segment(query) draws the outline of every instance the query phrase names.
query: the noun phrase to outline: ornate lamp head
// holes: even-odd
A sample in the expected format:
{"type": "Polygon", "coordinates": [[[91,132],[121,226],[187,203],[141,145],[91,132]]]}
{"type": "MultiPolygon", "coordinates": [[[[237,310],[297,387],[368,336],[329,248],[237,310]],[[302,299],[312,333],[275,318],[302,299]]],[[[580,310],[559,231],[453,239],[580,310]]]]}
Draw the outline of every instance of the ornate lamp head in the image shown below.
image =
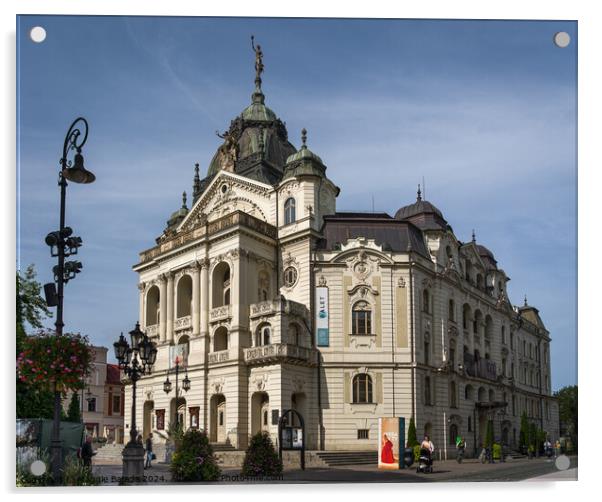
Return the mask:
{"type": "Polygon", "coordinates": [[[123,366],[127,351],[130,348],[122,332],[118,341],[113,344],[114,345],[115,355],[119,365],[123,366]]]}

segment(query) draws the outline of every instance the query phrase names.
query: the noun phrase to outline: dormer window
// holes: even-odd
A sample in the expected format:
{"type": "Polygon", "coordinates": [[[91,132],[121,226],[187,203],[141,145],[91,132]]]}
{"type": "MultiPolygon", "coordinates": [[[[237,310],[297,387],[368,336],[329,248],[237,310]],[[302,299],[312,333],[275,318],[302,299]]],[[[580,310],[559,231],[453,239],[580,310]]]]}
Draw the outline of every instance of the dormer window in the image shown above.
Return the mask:
{"type": "Polygon", "coordinates": [[[296,221],[296,203],[294,198],[290,197],[285,201],[284,207],[285,219],[285,225],[291,224],[296,221]]]}

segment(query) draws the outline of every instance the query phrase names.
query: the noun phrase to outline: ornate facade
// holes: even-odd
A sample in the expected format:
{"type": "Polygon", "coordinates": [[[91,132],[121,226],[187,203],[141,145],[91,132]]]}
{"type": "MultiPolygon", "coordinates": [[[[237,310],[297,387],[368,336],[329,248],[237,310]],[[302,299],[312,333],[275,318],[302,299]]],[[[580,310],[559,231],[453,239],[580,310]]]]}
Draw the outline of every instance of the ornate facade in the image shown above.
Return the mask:
{"type": "MultiPolygon", "coordinates": [[[[289,141],[285,124],[267,107],[261,87],[262,53],[257,45],[255,89],[251,104],[232,122],[203,179],[196,164],[190,210],[184,193],[182,208],[173,213],[155,246],[142,252],[134,269],[139,275],[139,315],[142,329],[158,344],[159,352],[152,374],[138,382],[137,422],[145,437],[151,431],[159,441],[176,417],[187,427],[205,428],[214,442],[245,448],[251,435],[264,429],[276,437],[278,416],[286,409],[295,408],[304,416],[308,449],[376,450],[378,442],[378,417],[415,417],[418,433],[429,432],[439,450],[451,447],[457,433],[465,436],[470,446],[483,440],[487,420],[493,420],[495,436],[510,446],[516,445],[523,411],[553,438],[558,436],[558,405],[551,396],[550,337],[534,306],[512,307],[505,292],[508,278],[489,250],[475,241],[460,242],[439,210],[419,195],[415,203],[402,207],[393,217],[383,213],[338,213],[335,204],[340,189],[327,177],[325,163],[308,148],[306,130],[302,131],[302,147],[297,150],[289,141]],[[175,355],[182,357],[192,387],[186,392],[165,394],[162,386],[168,372],[172,381],[175,355]]],[[[126,391],[126,410],[131,408],[131,391],[126,391]]]]}

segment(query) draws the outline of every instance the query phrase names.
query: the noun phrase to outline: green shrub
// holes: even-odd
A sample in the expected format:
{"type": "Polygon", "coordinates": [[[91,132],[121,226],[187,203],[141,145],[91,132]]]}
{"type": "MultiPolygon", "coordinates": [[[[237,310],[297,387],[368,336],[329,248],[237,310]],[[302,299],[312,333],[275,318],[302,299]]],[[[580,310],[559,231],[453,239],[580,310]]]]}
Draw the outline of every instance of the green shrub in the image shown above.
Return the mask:
{"type": "Polygon", "coordinates": [[[268,433],[264,431],[256,434],[252,438],[249,446],[246,452],[242,470],[242,476],[277,476],[282,474],[283,468],[282,462],[279,457],[268,433]]]}
{"type": "Polygon", "coordinates": [[[63,486],[95,486],[100,484],[98,478],[94,477],[91,467],[83,465],[83,462],[79,459],[72,455],[68,455],[65,459],[63,467],[63,486]]]}
{"type": "Polygon", "coordinates": [[[413,417],[411,417],[409,423],[408,430],[407,447],[413,447],[419,444],[418,439],[417,441],[415,422],[413,417]]]}
{"type": "Polygon", "coordinates": [[[418,462],[420,457],[420,446],[421,445],[417,444],[412,447],[413,448],[414,460],[416,462],[418,462]]]}
{"type": "Polygon", "coordinates": [[[195,429],[190,429],[180,437],[182,438],[175,441],[176,449],[171,459],[170,470],[173,481],[214,481],[218,479],[221,473],[208,438],[206,433],[195,429]]]}
{"type": "Polygon", "coordinates": [[[502,457],[502,447],[500,444],[496,443],[494,443],[492,448],[493,458],[495,460],[500,460],[502,457]]]}

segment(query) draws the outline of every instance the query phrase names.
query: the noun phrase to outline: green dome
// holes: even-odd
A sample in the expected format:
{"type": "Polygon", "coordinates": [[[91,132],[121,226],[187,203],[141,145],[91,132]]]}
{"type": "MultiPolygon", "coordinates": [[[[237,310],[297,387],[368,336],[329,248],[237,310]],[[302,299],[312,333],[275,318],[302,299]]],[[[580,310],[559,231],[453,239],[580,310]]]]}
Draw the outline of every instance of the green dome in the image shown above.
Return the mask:
{"type": "Polygon", "coordinates": [[[286,163],[289,164],[295,161],[302,160],[313,160],[323,165],[323,162],[321,158],[310,150],[304,145],[303,145],[300,150],[293,154],[288,157],[286,163]]]}
{"type": "Polygon", "coordinates": [[[253,93],[253,101],[242,113],[242,117],[244,120],[263,121],[275,121],[277,118],[276,114],[264,104],[265,96],[261,93],[253,93]]]}

